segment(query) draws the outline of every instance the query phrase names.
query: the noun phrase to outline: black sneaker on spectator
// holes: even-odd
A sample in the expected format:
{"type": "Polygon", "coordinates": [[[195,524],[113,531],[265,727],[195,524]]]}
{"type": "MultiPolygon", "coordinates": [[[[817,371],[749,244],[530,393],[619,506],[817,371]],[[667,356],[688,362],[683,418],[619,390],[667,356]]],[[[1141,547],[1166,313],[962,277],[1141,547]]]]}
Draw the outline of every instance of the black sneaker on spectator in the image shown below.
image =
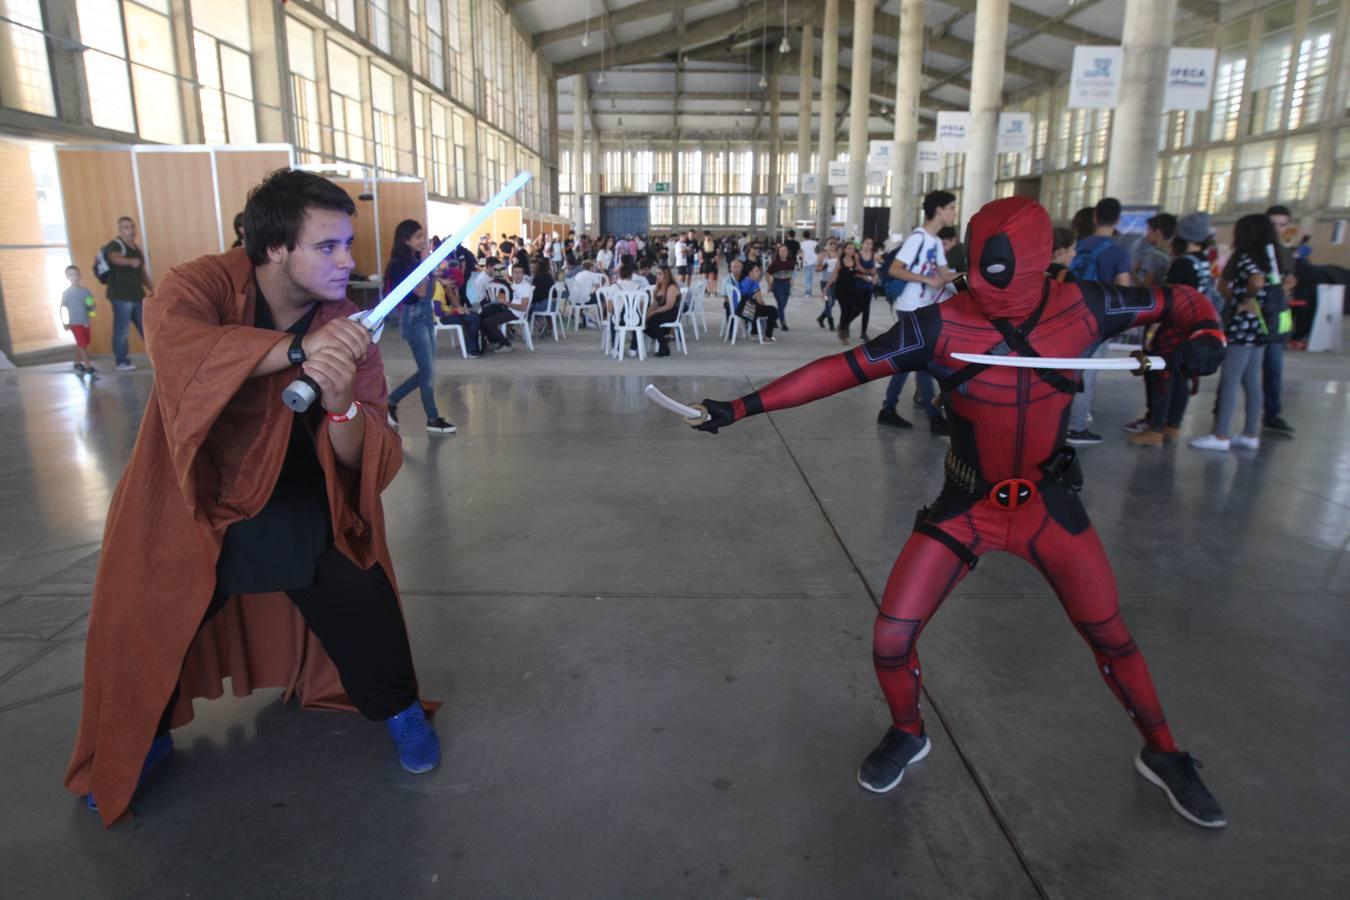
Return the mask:
{"type": "Polygon", "coordinates": [[[929,421],[931,434],[939,436],[946,436],[950,435],[950,429],[945,417],[940,415],[929,418],[929,421]]]}
{"type": "Polygon", "coordinates": [[[913,427],[912,423],[900,416],[894,408],[885,407],[880,410],[877,417],[877,423],[904,429],[909,429],[913,427]]]}
{"type": "Polygon", "coordinates": [[[1180,752],[1172,753],[1154,752],[1144,747],[1136,757],[1135,768],[1147,780],[1163,790],[1175,811],[1193,824],[1208,828],[1223,828],[1227,823],[1223,812],[1217,801],[1205,786],[1196,771],[1202,764],[1188,753],[1180,752]]]}
{"type": "Polygon", "coordinates": [[[433,419],[428,419],[426,428],[429,433],[444,434],[452,434],[456,433],[456,428],[452,423],[439,416],[433,419]]]}
{"type": "Polygon", "coordinates": [[[390,403],[387,408],[387,419],[390,426],[396,430],[399,428],[399,424],[396,404],[390,403]]]}
{"type": "Polygon", "coordinates": [[[1100,444],[1104,439],[1099,435],[1086,429],[1078,431],[1069,431],[1066,439],[1069,444],[1078,445],[1100,444]]]}
{"type": "Polygon", "coordinates": [[[866,757],[859,770],[857,777],[858,783],[867,790],[876,793],[885,793],[898,786],[908,765],[923,760],[931,751],[931,742],[926,735],[916,736],[891,726],[878,746],[866,757]]]}
{"type": "Polygon", "coordinates": [[[1293,437],[1295,429],[1280,416],[1274,416],[1268,417],[1264,420],[1264,430],[1287,437],[1293,437]]]}

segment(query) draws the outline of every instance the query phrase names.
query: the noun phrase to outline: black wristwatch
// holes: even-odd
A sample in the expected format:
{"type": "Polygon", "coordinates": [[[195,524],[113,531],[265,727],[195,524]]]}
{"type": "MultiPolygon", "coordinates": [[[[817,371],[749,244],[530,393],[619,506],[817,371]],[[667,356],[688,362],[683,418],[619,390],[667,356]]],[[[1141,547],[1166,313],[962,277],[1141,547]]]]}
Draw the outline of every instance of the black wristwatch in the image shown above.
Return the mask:
{"type": "Polygon", "coordinates": [[[306,360],[306,355],[302,347],[302,341],[305,334],[296,334],[293,339],[288,350],[288,360],[293,365],[302,365],[306,360]]]}

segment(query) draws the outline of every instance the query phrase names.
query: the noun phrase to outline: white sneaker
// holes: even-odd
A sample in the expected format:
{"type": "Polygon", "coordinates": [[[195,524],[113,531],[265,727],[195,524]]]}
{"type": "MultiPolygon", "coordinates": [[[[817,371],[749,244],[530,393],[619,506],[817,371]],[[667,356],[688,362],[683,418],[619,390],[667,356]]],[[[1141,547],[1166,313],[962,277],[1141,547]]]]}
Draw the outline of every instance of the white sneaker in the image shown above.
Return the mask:
{"type": "Polygon", "coordinates": [[[117,363],[115,367],[117,371],[131,371],[136,369],[135,365],[129,362],[125,362],[121,363],[117,363]]]}
{"type": "Polygon", "coordinates": [[[1205,450],[1229,451],[1232,443],[1230,439],[1222,438],[1212,435],[1206,435],[1191,439],[1189,445],[1194,448],[1205,450]]]}
{"type": "Polygon", "coordinates": [[[1259,437],[1249,437],[1242,435],[1236,435],[1231,440],[1233,446],[1237,448],[1250,449],[1259,449],[1260,441],[1259,437]]]}

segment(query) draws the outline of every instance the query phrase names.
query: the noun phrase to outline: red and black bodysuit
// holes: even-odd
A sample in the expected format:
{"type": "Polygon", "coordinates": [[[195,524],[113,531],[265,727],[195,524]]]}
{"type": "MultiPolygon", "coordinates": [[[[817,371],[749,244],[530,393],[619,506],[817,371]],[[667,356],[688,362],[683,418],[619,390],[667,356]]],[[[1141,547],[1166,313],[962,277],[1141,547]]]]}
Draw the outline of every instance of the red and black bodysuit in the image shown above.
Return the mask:
{"type": "Polygon", "coordinates": [[[1082,481],[1072,449],[1064,445],[1071,399],[1079,388],[1078,372],[977,365],[953,359],[953,353],[1086,358],[1103,341],[1132,327],[1159,321],[1180,329],[1188,337],[1179,354],[1188,373],[1210,374],[1222,361],[1223,337],[1212,303],[1187,287],[1135,289],[1095,283],[1061,284],[1044,277],[1051,253],[1051,222],[1043,207],[1023,197],[990,203],[973,218],[966,238],[972,264],[969,288],[943,303],[903,313],[894,328],[863,346],[809,364],[732,403],[705,401],[712,419],[699,428],[711,431],[751,415],[797,406],[900,371],[926,371],[940,382],[952,436],[943,489],[934,504],[922,510],[887,582],[874,630],[874,664],[896,728],[919,736],[924,731],[919,709],[921,671],[916,646],[920,633],[940,604],[985,552],[1006,551],[1038,568],[1095,654],[1099,670],[1154,752],[1176,751],[1146,664],[1120,615],[1115,580],[1102,545],[1077,494],[1082,481]]]}

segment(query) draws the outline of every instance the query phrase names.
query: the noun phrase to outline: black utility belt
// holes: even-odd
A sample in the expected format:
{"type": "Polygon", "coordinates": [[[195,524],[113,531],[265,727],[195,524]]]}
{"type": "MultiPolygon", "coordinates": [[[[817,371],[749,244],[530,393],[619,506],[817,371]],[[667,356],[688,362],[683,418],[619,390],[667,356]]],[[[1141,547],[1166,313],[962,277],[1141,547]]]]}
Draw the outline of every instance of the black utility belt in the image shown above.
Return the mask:
{"type": "Polygon", "coordinates": [[[1068,446],[1062,446],[1039,466],[1045,477],[1038,480],[1011,478],[993,484],[981,478],[976,467],[958,458],[954,451],[949,449],[944,460],[944,467],[947,483],[976,500],[983,499],[1002,509],[1015,510],[1023,508],[1034,501],[1043,484],[1049,484],[1076,492],[1082,488],[1083,480],[1075,449],[1068,446]]]}

